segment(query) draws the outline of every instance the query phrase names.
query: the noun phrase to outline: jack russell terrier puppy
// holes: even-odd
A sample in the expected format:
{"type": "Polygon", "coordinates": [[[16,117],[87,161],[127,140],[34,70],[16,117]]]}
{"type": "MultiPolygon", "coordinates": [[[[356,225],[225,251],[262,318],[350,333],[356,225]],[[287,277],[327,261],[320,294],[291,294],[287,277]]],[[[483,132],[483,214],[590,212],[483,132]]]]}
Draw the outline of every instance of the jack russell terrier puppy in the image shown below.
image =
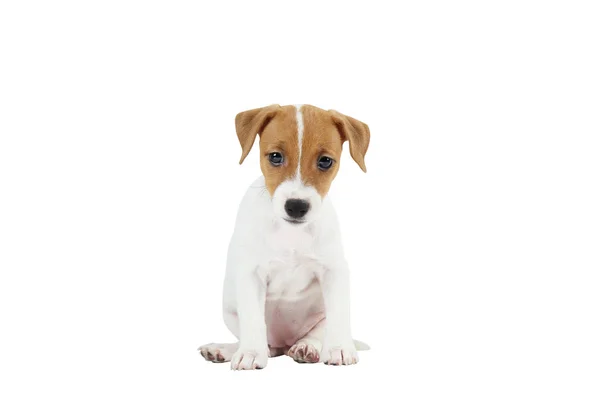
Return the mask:
{"type": "Polygon", "coordinates": [[[250,186],[239,207],[234,231],[229,245],[223,295],[223,313],[226,326],[239,339],[238,343],[220,344],[214,343],[201,346],[198,350],[206,360],[214,362],[231,362],[231,370],[260,369],[266,367],[268,358],[286,354],[298,362],[315,363],[320,361],[330,365],[348,365],[358,363],[357,350],[368,350],[367,344],[352,339],[350,326],[349,271],[345,258],[336,214],[327,193],[338,171],[343,142],[348,141],[352,159],[366,172],[364,159],[370,140],[370,131],[366,124],[335,111],[326,111],[310,105],[294,106],[274,105],[239,113],[235,119],[236,130],[242,149],[240,165],[249,153],[258,134],[260,138],[260,165],[263,175],[250,186]]]}

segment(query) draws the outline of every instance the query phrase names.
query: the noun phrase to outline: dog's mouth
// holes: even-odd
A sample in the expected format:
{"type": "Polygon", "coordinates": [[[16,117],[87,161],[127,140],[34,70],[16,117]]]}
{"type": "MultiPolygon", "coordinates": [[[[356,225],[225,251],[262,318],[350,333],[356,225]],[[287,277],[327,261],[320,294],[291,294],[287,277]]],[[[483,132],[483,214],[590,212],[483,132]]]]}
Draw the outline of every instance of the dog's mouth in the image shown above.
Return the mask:
{"type": "Polygon", "coordinates": [[[283,218],[286,222],[297,225],[300,224],[305,223],[306,221],[302,219],[293,219],[283,218]]]}

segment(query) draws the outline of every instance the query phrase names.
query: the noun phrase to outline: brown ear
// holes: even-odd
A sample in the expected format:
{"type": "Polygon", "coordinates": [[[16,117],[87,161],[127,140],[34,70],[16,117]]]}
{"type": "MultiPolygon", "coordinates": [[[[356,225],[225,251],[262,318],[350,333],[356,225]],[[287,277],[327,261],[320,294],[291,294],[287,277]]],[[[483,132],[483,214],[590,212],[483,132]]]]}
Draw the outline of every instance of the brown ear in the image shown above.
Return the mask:
{"type": "Polygon", "coordinates": [[[339,131],[344,141],[349,140],[349,147],[351,156],[364,172],[366,172],[366,167],[364,159],[370,142],[370,131],[368,125],[351,117],[342,114],[334,110],[330,110],[333,120],[339,131]]]}
{"type": "Polygon", "coordinates": [[[272,106],[254,109],[238,113],[235,118],[236,131],[242,150],[242,155],[239,163],[241,164],[250,152],[257,134],[260,134],[266,126],[279,110],[281,106],[277,105],[270,105],[272,106]]]}

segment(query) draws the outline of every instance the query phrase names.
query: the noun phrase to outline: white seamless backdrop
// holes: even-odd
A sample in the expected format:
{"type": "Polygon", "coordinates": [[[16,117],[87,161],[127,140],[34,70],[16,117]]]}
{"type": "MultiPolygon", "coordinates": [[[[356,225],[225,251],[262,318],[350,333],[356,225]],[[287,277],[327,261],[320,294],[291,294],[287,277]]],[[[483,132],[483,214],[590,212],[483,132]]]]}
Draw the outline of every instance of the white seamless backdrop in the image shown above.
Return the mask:
{"type": "Polygon", "coordinates": [[[58,398],[63,399],[343,398],[380,396],[411,399],[598,399],[600,395],[600,277],[600,118],[600,36],[598,4],[591,1],[252,2],[126,1],[92,2],[3,1],[0,6],[0,397],[4,399],[58,398]],[[221,295],[226,249],[242,194],[260,172],[256,150],[241,167],[233,120],[237,112],[271,104],[307,103],[337,110],[368,123],[372,134],[365,175],[345,152],[331,193],[339,214],[352,275],[353,336],[372,345],[356,366],[344,368],[297,364],[286,357],[271,359],[265,371],[231,373],[228,366],[205,363],[195,350],[205,342],[234,340],[221,320],[221,295]]]}

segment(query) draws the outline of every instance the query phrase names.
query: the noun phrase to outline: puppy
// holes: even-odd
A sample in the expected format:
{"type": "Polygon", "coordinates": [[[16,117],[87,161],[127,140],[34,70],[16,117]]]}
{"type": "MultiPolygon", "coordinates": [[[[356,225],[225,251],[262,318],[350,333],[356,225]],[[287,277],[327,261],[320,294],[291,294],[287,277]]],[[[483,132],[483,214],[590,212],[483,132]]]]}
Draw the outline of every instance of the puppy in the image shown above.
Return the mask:
{"type": "Polygon", "coordinates": [[[269,357],[286,354],[299,362],[311,363],[322,362],[329,365],[349,365],[358,362],[357,350],[367,350],[367,345],[352,339],[350,326],[349,273],[342,246],[337,218],[327,193],[338,171],[343,142],[348,141],[352,159],[366,172],[364,158],[370,142],[370,131],[366,124],[334,111],[326,111],[310,105],[294,106],[273,105],[239,113],[235,119],[236,130],[242,149],[240,165],[249,153],[258,134],[260,138],[260,165],[263,175],[250,186],[239,207],[234,231],[229,245],[223,298],[223,313],[226,326],[238,339],[239,343],[221,344],[212,343],[198,348],[205,360],[216,362],[230,362],[233,370],[264,369],[269,357]]]}

